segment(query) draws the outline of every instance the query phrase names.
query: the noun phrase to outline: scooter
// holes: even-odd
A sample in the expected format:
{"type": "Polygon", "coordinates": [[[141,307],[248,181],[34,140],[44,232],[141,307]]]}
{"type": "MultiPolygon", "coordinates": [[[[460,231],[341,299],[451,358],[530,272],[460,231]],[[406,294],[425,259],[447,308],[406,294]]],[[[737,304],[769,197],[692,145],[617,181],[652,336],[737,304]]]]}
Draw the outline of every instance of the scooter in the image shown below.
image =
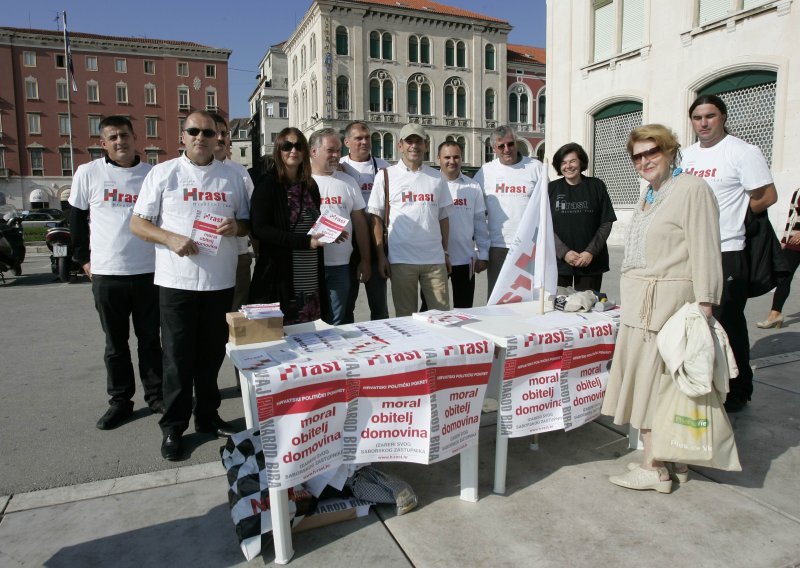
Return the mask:
{"type": "Polygon", "coordinates": [[[26,251],[24,242],[21,222],[21,218],[13,212],[9,212],[4,215],[0,213],[0,280],[5,283],[5,277],[3,273],[10,270],[16,276],[21,275],[22,271],[21,265],[24,261],[26,251]]]}
{"type": "Polygon", "coordinates": [[[63,222],[49,228],[45,236],[45,241],[48,248],[52,253],[50,259],[52,272],[58,275],[61,282],[69,282],[72,277],[82,273],[82,268],[77,262],[72,259],[73,245],[70,228],[63,222]]]}

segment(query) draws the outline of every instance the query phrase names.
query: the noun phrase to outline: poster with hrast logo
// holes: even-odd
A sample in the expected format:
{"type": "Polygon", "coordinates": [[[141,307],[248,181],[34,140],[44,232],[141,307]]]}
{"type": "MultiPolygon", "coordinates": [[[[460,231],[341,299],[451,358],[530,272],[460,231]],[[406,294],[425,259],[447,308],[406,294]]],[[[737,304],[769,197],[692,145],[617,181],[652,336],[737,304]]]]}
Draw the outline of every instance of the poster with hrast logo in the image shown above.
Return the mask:
{"type": "Polygon", "coordinates": [[[514,336],[508,339],[501,391],[499,414],[501,434],[510,437],[518,437],[562,429],[564,425],[562,410],[560,375],[565,338],[564,329],[551,329],[545,331],[514,336]]]}
{"type": "Polygon", "coordinates": [[[616,324],[607,317],[588,322],[584,325],[565,329],[565,340],[561,368],[561,384],[562,406],[565,430],[571,430],[597,418],[600,414],[609,373],[611,359],[613,355],[618,328],[616,324]]]}
{"type": "Polygon", "coordinates": [[[342,435],[347,404],[343,366],[340,361],[313,361],[296,364],[285,364],[266,369],[255,376],[258,416],[267,479],[270,487],[284,489],[294,486],[341,464],[343,444],[342,435]]]}
{"type": "Polygon", "coordinates": [[[222,235],[217,234],[217,230],[225,219],[225,217],[211,213],[205,212],[199,210],[196,211],[190,238],[196,245],[200,254],[206,254],[214,256],[218,254],[222,235]]]}

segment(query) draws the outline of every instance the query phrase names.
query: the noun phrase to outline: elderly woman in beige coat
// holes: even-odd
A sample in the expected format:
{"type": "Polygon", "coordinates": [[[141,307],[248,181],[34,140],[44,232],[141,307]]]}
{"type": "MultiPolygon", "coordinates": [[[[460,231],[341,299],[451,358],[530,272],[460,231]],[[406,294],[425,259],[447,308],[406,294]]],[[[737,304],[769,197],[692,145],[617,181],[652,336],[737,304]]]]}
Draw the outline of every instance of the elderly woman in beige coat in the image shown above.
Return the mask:
{"type": "Polygon", "coordinates": [[[609,478],[612,484],[638,490],[652,489],[669,494],[673,488],[668,466],[679,481],[688,479],[685,464],[668,464],[654,460],[651,450],[651,430],[661,376],[667,371],[656,346],[656,335],[668,318],[686,303],[698,302],[707,317],[711,316],[711,307],[719,302],[722,286],[719,219],[718,205],[710,187],[700,178],[682,173],[677,166],[679,145],[674,134],[661,124],[640,126],[631,132],[626,146],[637,172],[650,185],[637,204],[627,232],[620,284],[622,319],[602,410],[603,414],[612,416],[616,424],[630,424],[641,432],[644,448],[643,463],[630,465],[627,472],[609,478]]]}

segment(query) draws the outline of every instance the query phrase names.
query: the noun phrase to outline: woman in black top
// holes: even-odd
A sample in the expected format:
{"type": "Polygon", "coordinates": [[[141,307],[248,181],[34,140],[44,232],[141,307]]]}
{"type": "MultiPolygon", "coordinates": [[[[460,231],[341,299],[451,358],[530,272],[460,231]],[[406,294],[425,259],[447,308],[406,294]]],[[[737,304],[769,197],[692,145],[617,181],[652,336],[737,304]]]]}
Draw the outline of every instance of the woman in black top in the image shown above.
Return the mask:
{"type": "Polygon", "coordinates": [[[570,143],[561,147],[554,155],[553,166],[562,178],[550,182],[548,189],[553,223],[558,270],[558,286],[566,287],[573,286],[576,291],[590,290],[601,291],[602,273],[609,271],[609,258],[606,242],[616,217],[605,185],[601,179],[582,175],[588,166],[588,157],[584,149],[577,143],[570,143]]]}
{"type": "Polygon", "coordinates": [[[273,154],[273,166],[267,171],[262,170],[253,175],[254,189],[251,200],[250,213],[251,233],[258,243],[259,253],[251,284],[249,302],[254,303],[280,302],[285,325],[318,320],[324,311],[328,296],[325,292],[323,245],[316,236],[307,234],[320,213],[320,194],[311,174],[308,142],[302,132],[292,126],[280,132],[275,142],[273,154]]]}

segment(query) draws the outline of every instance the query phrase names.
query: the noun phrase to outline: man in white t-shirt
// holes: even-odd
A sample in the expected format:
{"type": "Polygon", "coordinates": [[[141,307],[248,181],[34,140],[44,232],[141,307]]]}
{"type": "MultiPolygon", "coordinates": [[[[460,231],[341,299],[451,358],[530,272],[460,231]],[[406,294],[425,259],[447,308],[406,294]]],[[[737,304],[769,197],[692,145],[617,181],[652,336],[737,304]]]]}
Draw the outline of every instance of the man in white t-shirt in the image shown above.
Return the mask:
{"type": "Polygon", "coordinates": [[[168,460],[180,459],[183,447],[182,438],[192,414],[192,389],[196,397],[194,411],[196,431],[221,436],[231,435],[236,430],[219,417],[220,395],[217,383],[217,375],[224,358],[228,333],[225,317],[232,303],[238,252],[236,237],[247,235],[249,214],[247,190],[240,174],[214,159],[216,128],[212,115],[204,111],[194,111],[186,119],[181,139],[186,149],[183,156],[155,166],[145,179],[131,222],[131,229],[136,236],[156,244],[155,284],[159,287],[164,365],[163,387],[165,412],[159,423],[163,433],[161,455],[168,460]]]}
{"type": "Polygon", "coordinates": [[[325,128],[311,134],[309,139],[310,159],[313,177],[317,184],[321,199],[321,213],[331,212],[349,219],[350,223],[346,230],[350,233],[345,240],[324,246],[325,281],[329,299],[329,313],[325,315],[325,321],[333,326],[346,323],[346,313],[351,284],[350,277],[350,261],[353,250],[353,234],[362,252],[358,268],[358,282],[366,282],[370,277],[370,242],[364,202],[359,187],[352,177],[337,170],[341,154],[341,144],[338,133],[333,128],[325,128]]]}
{"type": "Polygon", "coordinates": [[[487,213],[490,242],[488,273],[488,295],[491,296],[492,291],[529,200],[538,181],[542,174],[542,163],[538,160],[528,157],[523,157],[518,151],[515,134],[511,126],[501,125],[492,132],[492,145],[497,157],[492,161],[483,165],[474,178],[483,190],[487,213]]]}
{"type": "Polygon", "coordinates": [[[777,201],[777,194],[768,165],[760,149],[730,135],[726,130],[727,108],[722,99],[715,95],[702,95],[694,101],[689,110],[689,116],[698,141],[683,152],[682,167],[686,172],[703,178],[713,190],[719,202],[721,242],[724,284],[720,304],[714,311],[714,315],[726,331],[739,369],[739,376],[731,381],[725,407],[728,412],[738,412],[748,403],[753,391],[753,374],[750,366],[748,329],[744,311],[748,296],[749,271],[745,248],[745,218],[748,208],[755,213],[760,213],[777,201]]]}
{"type": "Polygon", "coordinates": [[[438,171],[423,163],[428,144],[428,135],[420,124],[409,123],[402,128],[398,145],[401,159],[397,164],[386,169],[389,184],[387,204],[383,173],[376,176],[367,211],[372,215],[373,234],[378,256],[378,269],[384,277],[390,278],[396,317],[408,316],[417,311],[420,285],[430,309],[450,310],[447,280],[450,264],[448,259],[449,213],[452,207],[452,199],[447,184],[438,171]],[[383,233],[384,217],[388,206],[388,257],[384,252],[383,233]]]}
{"type": "MultiPolygon", "coordinates": [[[[346,125],[344,133],[344,144],[350,153],[340,159],[340,165],[343,171],[355,179],[360,188],[364,202],[368,204],[375,177],[380,169],[387,168],[390,164],[386,161],[371,155],[371,133],[368,125],[362,121],[355,121],[346,125]]],[[[387,300],[386,279],[382,277],[377,268],[377,254],[374,249],[374,244],[370,236],[371,277],[363,283],[367,296],[371,321],[389,318],[387,300]]],[[[354,311],[359,291],[358,268],[361,256],[356,242],[350,262],[351,270],[351,286],[346,315],[346,323],[352,323],[354,319],[354,311]]]]}
{"type": "Polygon", "coordinates": [[[73,178],[69,200],[71,206],[70,221],[74,245],[73,255],[91,281],[95,304],[106,339],[104,358],[106,368],[109,408],[96,424],[97,428],[104,430],[115,428],[132,415],[135,379],[129,346],[130,319],[136,336],[139,373],[143,388],[145,401],[154,413],[163,413],[162,386],[162,354],[159,333],[158,288],[153,284],[155,257],[154,246],[135,237],[129,227],[131,216],[143,182],[151,168],[149,164],[141,162],[135,151],[135,135],[130,120],[122,116],[108,116],[100,122],[100,137],[106,156],[78,167],[73,178]]]}

